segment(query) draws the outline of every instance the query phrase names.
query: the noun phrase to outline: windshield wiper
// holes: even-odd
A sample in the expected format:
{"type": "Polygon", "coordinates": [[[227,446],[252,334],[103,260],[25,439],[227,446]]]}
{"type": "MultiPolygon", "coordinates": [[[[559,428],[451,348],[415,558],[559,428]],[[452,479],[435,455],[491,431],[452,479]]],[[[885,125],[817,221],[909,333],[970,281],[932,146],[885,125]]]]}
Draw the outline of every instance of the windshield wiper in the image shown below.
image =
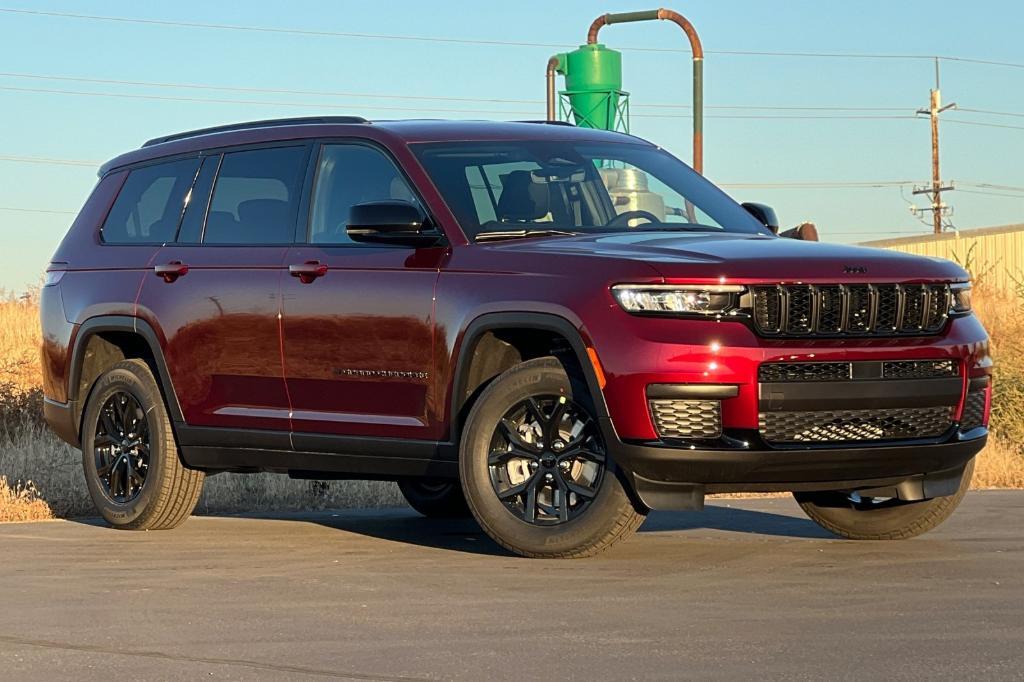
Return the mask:
{"type": "Polygon", "coordinates": [[[542,236],[572,236],[581,234],[580,232],[552,229],[522,229],[520,230],[492,231],[479,233],[475,238],[477,242],[486,241],[542,236]]]}
{"type": "Polygon", "coordinates": [[[724,232],[722,228],[693,223],[689,224],[677,224],[667,223],[659,225],[643,224],[630,229],[630,231],[646,231],[669,232],[675,231],[684,232],[724,232]]]}

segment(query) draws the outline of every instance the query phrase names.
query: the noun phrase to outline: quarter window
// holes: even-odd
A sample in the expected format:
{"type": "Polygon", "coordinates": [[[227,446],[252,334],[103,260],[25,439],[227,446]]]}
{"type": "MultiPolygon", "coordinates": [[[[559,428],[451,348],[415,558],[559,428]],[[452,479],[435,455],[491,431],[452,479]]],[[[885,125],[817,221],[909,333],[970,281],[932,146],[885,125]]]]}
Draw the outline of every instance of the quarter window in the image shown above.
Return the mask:
{"type": "Polygon", "coordinates": [[[194,158],[152,165],[131,170],[101,230],[103,242],[110,244],[131,244],[160,243],[174,241],[178,225],[184,206],[185,198],[198,170],[199,160],[194,158]]]}
{"type": "Polygon", "coordinates": [[[293,241],[295,219],[301,186],[302,172],[306,155],[306,147],[281,147],[228,153],[224,155],[214,189],[206,222],[203,242],[213,244],[285,244],[293,241]]]}
{"type": "Polygon", "coordinates": [[[380,151],[370,147],[354,145],[329,145],[324,147],[320,159],[317,185],[314,196],[310,230],[310,242],[330,244],[353,244],[346,232],[351,208],[357,204],[376,201],[403,201],[420,206],[413,192],[394,163],[380,151]]]}

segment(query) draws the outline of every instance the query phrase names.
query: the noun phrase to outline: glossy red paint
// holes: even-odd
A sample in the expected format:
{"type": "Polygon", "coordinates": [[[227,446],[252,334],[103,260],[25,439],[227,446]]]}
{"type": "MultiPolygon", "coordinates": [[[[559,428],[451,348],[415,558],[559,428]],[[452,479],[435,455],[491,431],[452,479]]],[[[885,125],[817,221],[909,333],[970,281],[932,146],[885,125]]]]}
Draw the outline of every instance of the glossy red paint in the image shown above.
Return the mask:
{"type": "Polygon", "coordinates": [[[545,313],[565,320],[597,355],[607,382],[602,397],[616,433],[623,440],[656,440],[645,396],[646,386],[655,383],[737,384],[740,394],[722,403],[726,428],[757,429],[757,367],[761,362],[783,360],[954,359],[963,364],[965,378],[991,372],[987,334],[974,316],[954,319],[940,336],[918,338],[796,341],[759,338],[744,323],[641,317],[625,313],[609,292],[618,283],[943,282],[967,280],[967,273],[956,264],[887,251],[741,234],[709,237],[640,233],[524,239],[501,243],[471,244],[409,147],[425,141],[563,139],[645,144],[637,138],[572,127],[516,123],[410,121],[367,124],[321,124],[255,129],[195,137],[138,149],[114,159],[53,259],[68,264],[68,274],[43,295],[47,398],[64,402],[75,327],[100,314],[134,315],[155,330],[186,425],[442,440],[452,433],[456,366],[472,321],[491,313],[545,313]],[[98,229],[127,174],[124,167],[161,157],[282,140],[360,139],[379,145],[395,157],[447,239],[447,246],[427,248],[291,246],[231,247],[187,245],[108,246],[100,243],[98,229]],[[289,274],[288,265],[319,262],[327,269],[307,282],[289,274]],[[154,264],[187,264],[188,272],[169,284],[153,272],[154,264]],[[843,274],[848,264],[867,270],[864,274],[843,274]]]}

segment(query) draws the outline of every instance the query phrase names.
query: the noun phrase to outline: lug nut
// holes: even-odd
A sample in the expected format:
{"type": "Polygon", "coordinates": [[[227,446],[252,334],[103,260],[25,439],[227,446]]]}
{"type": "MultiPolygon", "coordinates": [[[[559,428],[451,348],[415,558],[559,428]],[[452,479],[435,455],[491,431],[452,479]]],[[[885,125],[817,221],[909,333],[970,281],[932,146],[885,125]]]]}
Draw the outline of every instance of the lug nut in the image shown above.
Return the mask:
{"type": "Polygon", "coordinates": [[[565,444],[563,441],[559,440],[554,442],[552,446],[553,450],[557,451],[561,451],[565,448],[565,444]]]}
{"type": "Polygon", "coordinates": [[[548,482],[552,482],[554,479],[553,475],[549,473],[545,475],[545,481],[548,482]]]}
{"type": "Polygon", "coordinates": [[[534,460],[529,462],[529,468],[533,471],[537,469],[539,465],[537,461],[534,460]]]}

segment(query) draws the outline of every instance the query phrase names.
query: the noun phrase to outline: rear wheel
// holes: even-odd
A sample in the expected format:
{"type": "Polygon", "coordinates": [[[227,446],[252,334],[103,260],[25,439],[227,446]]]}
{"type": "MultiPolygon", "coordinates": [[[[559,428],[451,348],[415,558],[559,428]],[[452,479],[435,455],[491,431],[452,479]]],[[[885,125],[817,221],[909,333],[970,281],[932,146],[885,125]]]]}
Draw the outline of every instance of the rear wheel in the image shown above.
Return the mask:
{"type": "Polygon", "coordinates": [[[527,557],[579,557],[593,555],[631,534],[642,522],[646,511],[635,507],[606,451],[585,387],[579,380],[571,380],[557,358],[541,358],[519,364],[501,375],[485,389],[469,414],[460,449],[460,475],[468,506],[484,531],[505,548],[527,557]]]}
{"type": "Polygon", "coordinates": [[[842,537],[858,540],[895,540],[911,538],[929,531],[944,522],[958,506],[968,489],[974,468],[973,458],[965,468],[959,489],[954,495],[918,501],[903,501],[893,498],[863,497],[855,493],[834,492],[794,493],[795,498],[805,513],[820,526],[842,537]]]}
{"type": "Polygon", "coordinates": [[[405,479],[398,482],[400,490],[410,506],[423,515],[429,518],[461,518],[470,516],[470,512],[458,481],[446,480],[416,479],[405,479]]]}
{"type": "Polygon", "coordinates": [[[146,363],[140,360],[127,360],[114,365],[97,380],[88,398],[83,417],[82,445],[84,474],[92,500],[102,517],[116,529],[153,530],[174,528],[184,522],[195,508],[201,493],[204,479],[203,472],[185,468],[181,462],[169,419],[156,381],[146,363]]]}

